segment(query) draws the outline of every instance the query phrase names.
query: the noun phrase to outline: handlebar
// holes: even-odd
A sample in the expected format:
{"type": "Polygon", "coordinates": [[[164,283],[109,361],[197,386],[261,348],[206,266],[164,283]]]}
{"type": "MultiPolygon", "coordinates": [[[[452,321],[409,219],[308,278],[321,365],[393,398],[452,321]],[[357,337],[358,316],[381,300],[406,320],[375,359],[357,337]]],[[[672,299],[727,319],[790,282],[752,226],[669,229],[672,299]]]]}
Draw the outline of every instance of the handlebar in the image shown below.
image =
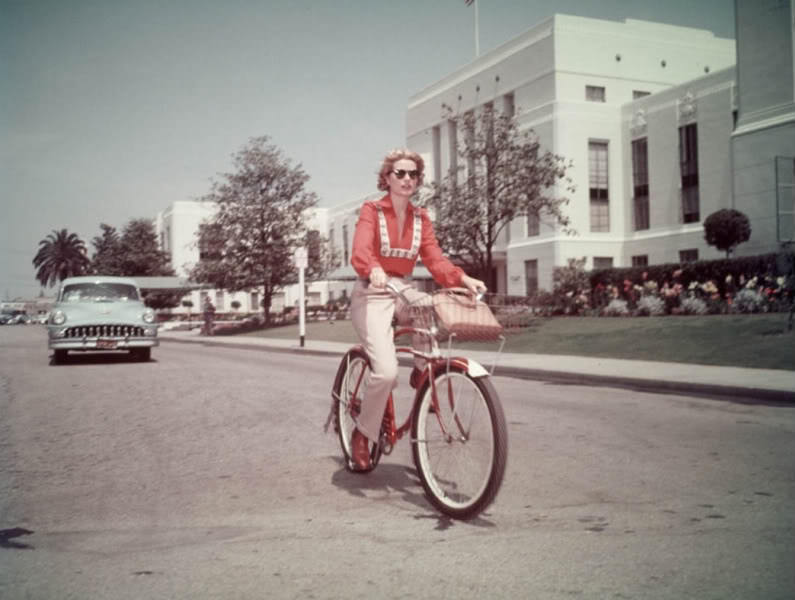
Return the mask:
{"type": "MultiPolygon", "coordinates": [[[[404,302],[409,303],[402,291],[398,289],[398,288],[392,281],[388,279],[384,286],[386,290],[390,292],[393,296],[400,297],[404,302]]],[[[479,302],[483,300],[487,292],[482,292],[474,293],[469,290],[465,288],[458,288],[465,291],[473,297],[476,302],[479,302]]]]}

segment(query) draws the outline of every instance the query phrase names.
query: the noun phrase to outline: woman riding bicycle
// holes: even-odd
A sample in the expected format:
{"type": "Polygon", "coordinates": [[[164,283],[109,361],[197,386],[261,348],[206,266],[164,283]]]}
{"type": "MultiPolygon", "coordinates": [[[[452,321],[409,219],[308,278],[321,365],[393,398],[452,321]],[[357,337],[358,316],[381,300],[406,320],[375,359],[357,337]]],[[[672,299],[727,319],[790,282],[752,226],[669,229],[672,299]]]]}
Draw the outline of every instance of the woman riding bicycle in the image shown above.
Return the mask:
{"type": "MultiPolygon", "coordinates": [[[[359,277],[354,287],[351,300],[351,317],[353,326],[370,360],[371,374],[351,441],[353,462],[359,470],[368,469],[370,458],[368,440],[377,443],[381,424],[389,395],[397,383],[398,365],[391,328],[393,316],[403,317],[403,306],[384,288],[389,279],[410,302],[423,295],[404,280],[412,271],[418,256],[441,287],[464,287],[475,293],[487,291],[484,283],[467,275],[442,254],[429,217],[425,210],[414,206],[410,201],[423,179],[424,161],[418,153],[403,149],[390,152],[383,160],[378,176],[378,189],[388,193],[378,201],[365,203],[361,209],[354,236],[351,263],[359,277]]],[[[411,381],[416,379],[417,365],[411,381]]]]}

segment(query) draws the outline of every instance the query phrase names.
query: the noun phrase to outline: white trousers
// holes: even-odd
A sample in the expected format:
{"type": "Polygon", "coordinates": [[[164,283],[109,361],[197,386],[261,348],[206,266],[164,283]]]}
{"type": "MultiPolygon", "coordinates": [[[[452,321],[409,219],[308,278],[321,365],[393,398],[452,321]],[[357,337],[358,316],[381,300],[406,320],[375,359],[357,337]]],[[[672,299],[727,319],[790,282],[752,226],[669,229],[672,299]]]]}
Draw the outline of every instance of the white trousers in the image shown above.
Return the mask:
{"type": "MultiPolygon", "coordinates": [[[[357,429],[373,442],[377,442],[389,394],[397,386],[398,364],[391,325],[395,314],[401,324],[407,321],[406,304],[384,289],[370,288],[364,280],[357,280],[352,293],[351,302],[351,318],[354,329],[370,359],[371,373],[362,402],[361,410],[357,423],[357,429]]],[[[401,290],[408,301],[412,303],[430,296],[419,291],[402,279],[390,278],[390,283],[394,284],[401,290]]],[[[416,363],[421,367],[423,360],[416,363]]]]}

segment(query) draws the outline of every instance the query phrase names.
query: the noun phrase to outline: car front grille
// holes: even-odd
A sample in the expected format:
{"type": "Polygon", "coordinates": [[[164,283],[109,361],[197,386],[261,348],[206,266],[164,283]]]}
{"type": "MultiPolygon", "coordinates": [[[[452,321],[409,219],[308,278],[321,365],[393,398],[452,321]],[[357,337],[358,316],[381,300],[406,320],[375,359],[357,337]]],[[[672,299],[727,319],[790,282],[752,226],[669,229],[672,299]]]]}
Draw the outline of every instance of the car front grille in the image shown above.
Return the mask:
{"type": "Polygon", "coordinates": [[[125,325],[116,325],[110,324],[108,325],[75,326],[67,328],[63,337],[68,338],[99,337],[144,337],[144,327],[125,325]]]}

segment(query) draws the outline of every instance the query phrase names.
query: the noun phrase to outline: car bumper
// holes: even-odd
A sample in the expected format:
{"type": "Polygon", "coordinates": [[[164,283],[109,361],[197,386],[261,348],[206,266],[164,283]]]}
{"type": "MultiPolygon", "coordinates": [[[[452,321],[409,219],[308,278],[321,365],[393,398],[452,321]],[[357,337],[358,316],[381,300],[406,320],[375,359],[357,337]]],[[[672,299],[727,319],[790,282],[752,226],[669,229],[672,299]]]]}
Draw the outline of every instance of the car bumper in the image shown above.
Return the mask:
{"type": "Polygon", "coordinates": [[[120,350],[129,350],[133,348],[151,348],[160,344],[159,340],[109,340],[105,343],[102,341],[94,339],[87,339],[85,340],[61,340],[51,341],[48,345],[51,350],[120,350]]]}
{"type": "Polygon", "coordinates": [[[54,350],[59,349],[63,350],[90,351],[123,350],[137,348],[154,347],[159,345],[159,340],[150,338],[122,339],[118,340],[103,338],[94,338],[76,339],[57,340],[50,340],[48,344],[49,349],[54,350]]]}
{"type": "Polygon", "coordinates": [[[159,341],[156,335],[156,327],[152,326],[154,335],[140,335],[143,331],[137,332],[139,335],[101,335],[65,336],[66,328],[60,328],[50,327],[48,331],[48,349],[55,350],[94,351],[113,350],[124,350],[159,346],[159,341]]]}

